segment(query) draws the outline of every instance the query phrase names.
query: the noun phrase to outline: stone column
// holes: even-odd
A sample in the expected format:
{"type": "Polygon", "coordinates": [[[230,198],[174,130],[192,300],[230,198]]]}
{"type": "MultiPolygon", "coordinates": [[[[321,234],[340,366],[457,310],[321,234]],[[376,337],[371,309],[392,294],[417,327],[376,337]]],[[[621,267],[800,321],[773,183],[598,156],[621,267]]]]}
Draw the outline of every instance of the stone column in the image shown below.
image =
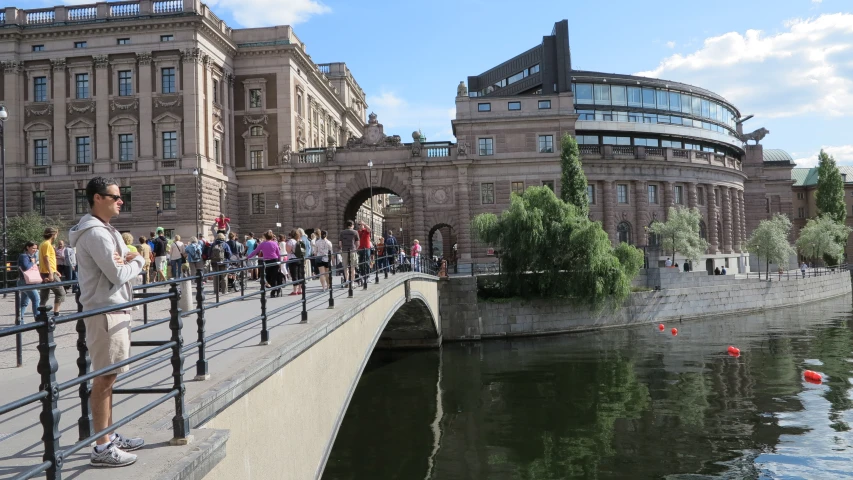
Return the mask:
{"type": "MultiPolygon", "coordinates": [[[[746,228],[747,224],[745,212],[744,190],[739,190],[737,193],[739,202],[740,216],[740,223],[741,237],[744,245],[749,237],[748,236],[749,233],[746,228]]],[[[741,250],[745,252],[745,247],[741,244],[741,250]]]]}
{"type": "Polygon", "coordinates": [[[690,182],[688,185],[688,207],[692,209],[698,207],[698,195],[697,190],[698,184],[695,182],[690,182]]]}
{"type": "Polygon", "coordinates": [[[732,198],[732,224],[733,252],[737,252],[741,251],[742,240],[741,231],[741,218],[739,194],[739,190],[732,188],[730,190],[732,198]]]}
{"type": "Polygon", "coordinates": [[[137,94],[139,99],[139,136],[140,160],[152,160],[154,156],[153,122],[152,87],[152,58],[151,53],[137,53],[138,69],[138,90],[137,94]]]}
{"type": "Polygon", "coordinates": [[[722,214],[721,212],[723,230],[722,235],[722,248],[724,253],[732,253],[732,209],[730,188],[726,187],[720,187],[722,214]]]}
{"type": "Polygon", "coordinates": [[[227,166],[233,168],[234,164],[234,155],[232,155],[232,137],[234,133],[232,129],[232,112],[230,103],[232,94],[231,88],[232,76],[229,72],[225,72],[220,82],[221,97],[222,117],[221,119],[224,132],[222,139],[221,149],[220,153],[224,170],[227,175],[228,171],[227,166]]]}
{"type": "MultiPolygon", "coordinates": [[[[467,165],[459,165],[457,168],[457,188],[456,197],[459,215],[454,226],[456,235],[458,260],[461,262],[470,262],[472,254],[471,247],[471,242],[470,221],[471,217],[470,208],[470,184],[467,165]]],[[[450,241],[449,237],[443,237],[449,239],[444,242],[450,241]]]]}
{"type": "Polygon", "coordinates": [[[52,88],[53,95],[52,99],[54,107],[53,112],[53,135],[51,140],[53,149],[51,159],[51,164],[68,163],[68,149],[67,144],[68,138],[66,134],[67,111],[66,107],[67,93],[66,86],[67,78],[65,58],[51,60],[53,69],[52,88]]]}
{"type": "Polygon", "coordinates": [[[412,183],[411,185],[413,210],[412,221],[413,221],[410,241],[417,239],[424,245],[426,234],[424,214],[425,206],[423,188],[423,180],[422,176],[423,170],[421,166],[413,166],[410,171],[412,183]]]}
{"type": "Polygon", "coordinates": [[[665,216],[668,220],[669,208],[674,206],[674,183],[666,180],[663,184],[663,196],[665,211],[665,216]]]}
{"type": "Polygon", "coordinates": [[[602,194],[603,198],[603,228],[608,235],[612,243],[615,243],[616,238],[616,229],[614,219],[614,205],[616,201],[615,195],[616,195],[614,183],[613,181],[604,181],[602,194]]]}
{"type": "MultiPolygon", "coordinates": [[[[110,130],[108,122],[104,120],[109,119],[109,63],[107,55],[97,55],[93,56],[95,80],[95,94],[94,99],[96,103],[96,118],[102,120],[96,123],[95,134],[95,142],[94,163],[109,163],[112,152],[110,148],[110,130]]],[[[96,172],[101,172],[105,173],[110,171],[109,164],[105,167],[94,166],[96,172]]]]}
{"type": "Polygon", "coordinates": [[[635,199],[636,213],[635,217],[634,234],[635,245],[642,246],[648,245],[645,229],[646,225],[646,221],[649,217],[648,210],[648,193],[646,181],[639,180],[633,182],[635,189],[635,199]]]}
{"type": "Polygon", "coordinates": [[[182,77],[180,83],[182,91],[183,113],[183,124],[181,140],[183,157],[192,159],[191,165],[183,165],[184,168],[191,168],[196,166],[196,162],[204,151],[201,147],[204,136],[202,130],[204,105],[200,98],[204,87],[204,75],[202,69],[200,48],[191,48],[181,51],[182,63],[182,77]]]}
{"type": "Polygon", "coordinates": [[[717,226],[717,214],[718,210],[716,205],[715,186],[711,184],[706,184],[705,188],[707,193],[707,200],[708,210],[707,225],[709,249],[709,253],[714,254],[719,253],[719,246],[717,226]]]}
{"type": "Polygon", "coordinates": [[[343,229],[343,221],[342,217],[346,204],[338,204],[339,197],[336,182],[336,177],[337,171],[328,168],[324,170],[325,190],[326,224],[320,228],[329,230],[329,235],[328,239],[332,242],[334,246],[337,246],[339,232],[343,229]]]}

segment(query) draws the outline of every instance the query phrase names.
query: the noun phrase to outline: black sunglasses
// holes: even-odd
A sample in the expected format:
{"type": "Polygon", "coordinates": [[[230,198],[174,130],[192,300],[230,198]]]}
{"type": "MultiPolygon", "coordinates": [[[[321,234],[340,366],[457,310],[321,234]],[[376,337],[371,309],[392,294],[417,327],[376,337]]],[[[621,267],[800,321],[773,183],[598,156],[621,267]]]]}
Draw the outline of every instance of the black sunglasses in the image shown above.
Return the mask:
{"type": "Polygon", "coordinates": [[[112,198],[115,202],[122,200],[122,199],[121,195],[105,194],[98,194],[101,195],[103,197],[108,197],[112,198]]]}

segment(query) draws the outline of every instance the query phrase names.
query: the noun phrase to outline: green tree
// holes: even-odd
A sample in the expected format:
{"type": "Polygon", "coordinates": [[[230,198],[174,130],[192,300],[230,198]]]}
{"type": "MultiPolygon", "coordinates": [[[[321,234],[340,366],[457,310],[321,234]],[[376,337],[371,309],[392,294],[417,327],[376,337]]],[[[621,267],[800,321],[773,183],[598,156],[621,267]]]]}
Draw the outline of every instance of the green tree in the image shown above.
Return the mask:
{"type": "Polygon", "coordinates": [[[22,252],[26,242],[32,241],[38,244],[43,241],[43,234],[46,227],[54,227],[58,229],[60,238],[66,238],[68,231],[68,225],[61,217],[56,219],[48,217],[44,217],[35,212],[31,211],[19,216],[9,217],[7,224],[7,238],[9,254],[9,258],[16,259],[18,254],[22,252]]]}
{"type": "Polygon", "coordinates": [[[561,139],[561,168],[562,172],[561,179],[561,197],[564,202],[575,206],[580,214],[587,215],[589,211],[589,200],[587,192],[587,180],[581,164],[578,145],[575,139],[569,134],[565,134],[561,139]]]}
{"type": "Polygon", "coordinates": [[[479,241],[495,247],[500,251],[501,279],[504,295],[565,297],[577,303],[600,305],[602,301],[612,299],[616,305],[631,293],[631,279],[637,272],[635,258],[622,246],[622,254],[626,261],[625,266],[616,255],[608,237],[599,223],[591,221],[574,206],[561,201],[548,187],[530,187],[521,195],[511,194],[510,208],[498,216],[490,213],[477,215],[472,221],[472,231],[479,241]]]}
{"type": "Polygon", "coordinates": [[[753,232],[746,245],[748,250],[755,253],[760,257],[764,257],[767,265],[767,272],[769,275],[769,267],[770,263],[774,263],[783,264],[788,262],[790,256],[797,253],[790,244],[788,240],[788,236],[791,228],[791,223],[786,215],[776,214],[769,220],[762,220],[759,225],[753,232]]]}
{"type": "Polygon", "coordinates": [[[830,264],[837,264],[842,258],[844,251],[844,241],[853,230],[845,225],[836,223],[829,215],[822,215],[816,219],[809,219],[806,225],[800,232],[796,244],[801,253],[806,257],[815,258],[828,258],[833,260],[830,264]]]}
{"type": "Polygon", "coordinates": [[[700,235],[700,227],[701,215],[697,208],[669,207],[667,222],[654,221],[649,228],[650,232],[659,236],[661,240],[661,247],[666,251],[671,251],[673,256],[673,262],[675,261],[676,251],[680,253],[687,259],[695,262],[708,249],[708,244],[700,235]]]}
{"type": "Polygon", "coordinates": [[[833,157],[822,150],[819,155],[818,176],[816,196],[816,203],[819,215],[828,215],[833,221],[844,226],[846,218],[846,209],[844,195],[844,184],[842,176],[833,157]]]}

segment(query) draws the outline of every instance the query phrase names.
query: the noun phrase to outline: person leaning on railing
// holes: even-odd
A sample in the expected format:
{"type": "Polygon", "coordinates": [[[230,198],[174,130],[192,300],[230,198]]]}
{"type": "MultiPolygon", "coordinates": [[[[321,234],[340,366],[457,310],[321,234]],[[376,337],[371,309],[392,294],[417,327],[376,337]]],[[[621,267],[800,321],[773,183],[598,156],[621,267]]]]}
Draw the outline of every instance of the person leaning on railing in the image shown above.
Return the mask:
{"type": "MultiPolygon", "coordinates": [[[[92,316],[85,319],[86,341],[94,372],[130,358],[132,320],[129,309],[121,306],[133,300],[131,281],[139,275],[143,268],[145,261],[142,256],[127,249],[118,231],[108,222],[119,214],[123,201],[116,181],[98,176],[89,181],[86,190],[86,195],[92,214],[87,214],[69,231],[70,244],[77,249],[79,270],[80,302],[85,311],[115,306],[116,310],[106,314],[92,316]]],[[[97,467],[119,467],[129,465],[136,461],[136,455],[127,452],[141,448],[145,442],[139,438],[125,438],[117,432],[97,439],[91,454],[90,464],[97,467]]],[[[94,431],[101,431],[112,425],[112,390],[118,374],[129,370],[129,366],[125,365],[93,379],[90,399],[94,431]]]]}

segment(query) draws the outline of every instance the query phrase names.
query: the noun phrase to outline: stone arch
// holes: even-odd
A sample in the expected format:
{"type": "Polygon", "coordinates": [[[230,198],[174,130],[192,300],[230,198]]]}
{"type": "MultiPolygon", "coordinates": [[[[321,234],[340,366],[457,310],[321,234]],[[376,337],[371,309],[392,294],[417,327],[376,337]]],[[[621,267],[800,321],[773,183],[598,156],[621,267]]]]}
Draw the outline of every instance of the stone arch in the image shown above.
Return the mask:
{"type": "Polygon", "coordinates": [[[390,311],[389,317],[379,335],[378,341],[374,348],[430,348],[440,345],[441,337],[439,318],[430,305],[428,300],[418,292],[411,292],[407,285],[405,299],[401,299],[390,311]]]}
{"type": "Polygon", "coordinates": [[[626,220],[622,220],[617,226],[617,242],[619,243],[623,242],[633,246],[632,225],[626,220]]]}
{"type": "MultiPolygon", "coordinates": [[[[329,208],[330,224],[338,224],[342,227],[345,221],[353,219],[360,205],[370,197],[371,184],[367,176],[368,171],[358,173],[344,185],[337,197],[340,203],[333,208],[329,208]]],[[[413,198],[409,190],[403,182],[395,175],[393,170],[379,170],[373,172],[373,182],[372,187],[374,195],[388,193],[396,195],[403,199],[403,204],[407,206],[410,213],[413,206],[413,198]]],[[[411,228],[411,218],[404,219],[406,231],[411,228]]],[[[403,242],[402,237],[397,240],[403,242]]]]}
{"type": "Polygon", "coordinates": [[[448,260],[452,258],[451,246],[456,243],[455,238],[456,236],[452,224],[442,222],[433,224],[428,233],[427,244],[428,249],[427,252],[430,257],[434,256],[435,246],[434,238],[437,232],[442,236],[442,252],[441,256],[448,260]]]}
{"type": "Polygon", "coordinates": [[[699,224],[699,232],[700,238],[707,241],[708,240],[707,235],[707,228],[704,220],[700,219],[699,224]]]}

